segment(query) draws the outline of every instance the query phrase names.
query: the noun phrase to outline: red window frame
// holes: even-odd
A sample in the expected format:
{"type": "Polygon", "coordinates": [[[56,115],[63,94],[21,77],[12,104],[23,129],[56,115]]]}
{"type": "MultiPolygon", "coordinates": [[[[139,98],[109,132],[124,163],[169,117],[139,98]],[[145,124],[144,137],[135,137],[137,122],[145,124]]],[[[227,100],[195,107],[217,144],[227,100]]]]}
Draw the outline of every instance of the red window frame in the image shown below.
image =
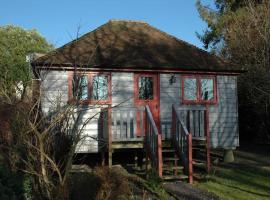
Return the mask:
{"type": "Polygon", "coordinates": [[[184,75],[180,78],[182,78],[181,85],[182,85],[181,90],[182,88],[182,103],[185,104],[207,104],[212,105],[217,104],[218,100],[217,95],[217,85],[216,76],[206,75],[184,75]],[[184,92],[184,82],[186,78],[189,78],[196,79],[196,84],[197,88],[196,93],[196,100],[189,100],[185,99],[184,92]],[[201,99],[201,79],[212,79],[213,81],[213,96],[214,96],[213,100],[205,100],[201,99]]]}
{"type": "Polygon", "coordinates": [[[154,102],[158,101],[159,97],[158,91],[160,90],[155,87],[158,87],[158,77],[154,77],[157,75],[153,74],[144,73],[140,73],[138,74],[134,74],[134,96],[135,104],[138,105],[144,105],[148,103],[146,102],[154,102]],[[149,99],[143,100],[145,99],[139,99],[139,95],[138,97],[139,92],[139,88],[138,84],[140,76],[141,77],[152,77],[153,79],[153,99],[149,99]]]}
{"type": "Polygon", "coordinates": [[[72,89],[72,84],[73,80],[74,72],[69,72],[68,75],[68,102],[71,103],[78,103],[79,101],[79,104],[111,104],[112,102],[111,82],[111,73],[101,72],[78,72],[78,74],[85,75],[87,76],[88,84],[88,99],[86,100],[79,100],[74,99],[72,89]],[[104,75],[108,77],[108,99],[106,100],[94,100],[92,99],[92,95],[93,83],[92,85],[93,77],[93,76],[97,75],[104,75]]]}

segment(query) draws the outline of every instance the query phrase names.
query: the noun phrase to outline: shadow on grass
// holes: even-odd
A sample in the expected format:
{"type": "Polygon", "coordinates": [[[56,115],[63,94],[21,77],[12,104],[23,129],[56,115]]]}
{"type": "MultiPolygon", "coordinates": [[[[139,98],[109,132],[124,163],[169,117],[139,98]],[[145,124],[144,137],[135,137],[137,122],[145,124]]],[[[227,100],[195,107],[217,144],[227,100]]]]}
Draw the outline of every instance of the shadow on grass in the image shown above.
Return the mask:
{"type": "Polygon", "coordinates": [[[232,196],[241,199],[243,194],[242,192],[249,194],[251,199],[259,199],[263,198],[267,199],[270,198],[270,171],[261,168],[256,166],[252,166],[243,164],[237,164],[224,164],[215,168],[216,171],[211,174],[204,179],[200,184],[204,184],[203,188],[215,193],[220,193],[220,195],[224,195],[223,198],[226,199],[232,196]]]}
{"type": "Polygon", "coordinates": [[[243,189],[237,186],[233,186],[226,184],[222,183],[218,183],[221,185],[225,185],[224,186],[232,188],[238,190],[248,193],[259,196],[264,197],[270,197],[270,195],[258,193],[259,192],[254,192],[249,190],[243,189]]]}

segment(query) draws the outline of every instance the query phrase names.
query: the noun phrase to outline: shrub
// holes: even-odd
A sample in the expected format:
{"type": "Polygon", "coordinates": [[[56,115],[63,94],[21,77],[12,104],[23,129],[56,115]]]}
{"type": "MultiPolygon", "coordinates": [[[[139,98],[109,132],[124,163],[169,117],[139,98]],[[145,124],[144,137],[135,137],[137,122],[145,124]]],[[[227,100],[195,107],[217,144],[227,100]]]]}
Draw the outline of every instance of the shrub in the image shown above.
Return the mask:
{"type": "Polygon", "coordinates": [[[6,167],[2,164],[2,166],[0,163],[0,199],[3,200],[16,200],[31,199],[31,185],[29,177],[25,177],[22,173],[18,172],[12,172],[6,167]]]}
{"type": "Polygon", "coordinates": [[[127,199],[129,194],[130,194],[130,188],[128,180],[122,173],[119,169],[116,168],[110,169],[107,167],[99,167],[95,169],[97,177],[99,177],[101,185],[97,194],[96,200],[100,200],[107,199],[113,200],[118,199],[127,199]]]}

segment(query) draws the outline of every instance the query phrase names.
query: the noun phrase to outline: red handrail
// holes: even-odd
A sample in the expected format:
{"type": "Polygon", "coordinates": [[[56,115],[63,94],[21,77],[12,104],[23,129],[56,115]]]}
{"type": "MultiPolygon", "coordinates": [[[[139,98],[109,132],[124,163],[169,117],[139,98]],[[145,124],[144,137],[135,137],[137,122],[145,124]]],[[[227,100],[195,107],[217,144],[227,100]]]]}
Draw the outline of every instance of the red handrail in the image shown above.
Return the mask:
{"type": "Polygon", "coordinates": [[[182,159],[182,162],[185,170],[186,172],[187,170],[189,183],[192,184],[193,182],[193,173],[192,154],[192,134],[188,132],[188,131],[184,123],[179,116],[178,111],[177,113],[173,104],[172,109],[172,125],[171,132],[173,144],[178,154],[182,159]]]}
{"type": "Polygon", "coordinates": [[[152,167],[156,170],[160,178],[162,178],[162,144],[161,135],[158,130],[158,129],[154,120],[151,112],[149,106],[146,106],[145,111],[145,143],[146,147],[147,155],[150,159],[152,167]]]}

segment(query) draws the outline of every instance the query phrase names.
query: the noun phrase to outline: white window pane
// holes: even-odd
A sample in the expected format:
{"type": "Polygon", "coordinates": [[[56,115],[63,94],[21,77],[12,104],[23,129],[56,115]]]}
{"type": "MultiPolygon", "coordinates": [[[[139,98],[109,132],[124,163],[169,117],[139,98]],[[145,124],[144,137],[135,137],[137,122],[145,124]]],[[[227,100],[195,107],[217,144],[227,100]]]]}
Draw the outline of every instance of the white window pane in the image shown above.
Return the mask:
{"type": "Polygon", "coordinates": [[[197,82],[196,78],[184,78],[184,99],[187,100],[197,100],[197,82]]]}
{"type": "Polygon", "coordinates": [[[214,80],[209,78],[203,78],[205,79],[201,79],[201,99],[204,100],[213,100],[214,98],[214,80]]]}
{"type": "Polygon", "coordinates": [[[93,76],[93,93],[92,98],[95,100],[108,100],[108,76],[100,75],[96,76],[93,76]]]}
{"type": "Polygon", "coordinates": [[[87,100],[88,98],[88,80],[86,75],[82,76],[74,76],[72,84],[72,88],[73,96],[74,97],[78,100],[87,100]]]}

